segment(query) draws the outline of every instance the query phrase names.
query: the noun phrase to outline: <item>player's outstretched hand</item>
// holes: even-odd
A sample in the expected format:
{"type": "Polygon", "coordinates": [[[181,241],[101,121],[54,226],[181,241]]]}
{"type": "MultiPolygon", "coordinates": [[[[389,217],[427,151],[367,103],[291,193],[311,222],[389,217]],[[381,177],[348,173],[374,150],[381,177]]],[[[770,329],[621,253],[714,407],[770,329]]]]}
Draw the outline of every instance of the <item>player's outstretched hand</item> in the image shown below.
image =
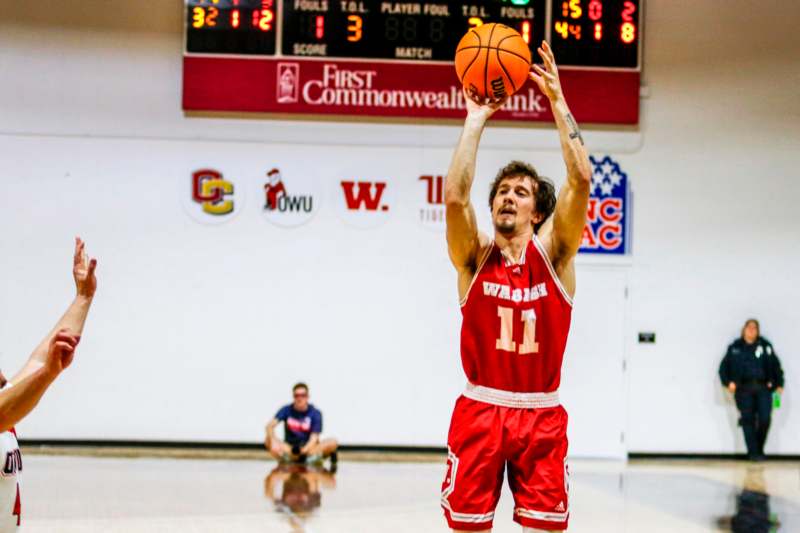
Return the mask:
{"type": "Polygon", "coordinates": [[[95,269],[98,261],[93,257],[90,261],[85,252],[85,243],[78,237],[76,236],[73,265],[73,275],[76,286],[77,294],[88,298],[92,298],[96,290],[97,282],[95,275],[95,269]]]}
{"type": "Polygon", "coordinates": [[[537,51],[543,61],[544,67],[534,64],[529,75],[530,79],[536,83],[540,91],[547,96],[552,103],[563,97],[558,70],[552,50],[549,44],[544,40],[537,51]]]}
{"type": "Polygon", "coordinates": [[[49,373],[55,377],[70,365],[74,357],[75,350],[81,337],[72,334],[68,329],[60,329],[51,339],[45,364],[49,373]]]}
{"type": "Polygon", "coordinates": [[[498,99],[482,98],[467,88],[463,87],[463,92],[466,103],[468,117],[480,118],[486,120],[496,111],[504,105],[508,97],[498,99]]]}

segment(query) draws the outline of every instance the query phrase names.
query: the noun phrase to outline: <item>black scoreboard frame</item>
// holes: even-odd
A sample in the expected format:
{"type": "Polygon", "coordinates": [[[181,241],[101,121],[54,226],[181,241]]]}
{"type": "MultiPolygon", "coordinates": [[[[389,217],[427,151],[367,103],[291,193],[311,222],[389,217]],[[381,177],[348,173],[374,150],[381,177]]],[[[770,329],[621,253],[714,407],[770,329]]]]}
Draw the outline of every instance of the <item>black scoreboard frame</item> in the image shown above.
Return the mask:
{"type": "MultiPolygon", "coordinates": [[[[405,63],[420,64],[453,64],[451,60],[393,58],[375,58],[340,55],[311,55],[283,54],[284,3],[294,0],[275,0],[275,49],[274,54],[211,52],[207,51],[197,52],[188,50],[189,32],[189,11],[190,3],[197,0],[183,0],[183,21],[184,27],[183,52],[185,56],[202,57],[259,58],[317,60],[324,61],[339,60],[359,62],[405,63]]],[[[641,72],[645,69],[643,64],[645,41],[645,17],[647,0],[634,0],[638,3],[637,10],[637,38],[636,66],[602,66],[561,62],[556,51],[556,60],[562,69],[608,71],[632,71],[641,72]]],[[[553,3],[566,3],[570,0],[544,0],[545,6],[544,39],[557,49],[552,40],[554,30],[553,3]]],[[[535,52],[535,47],[532,42],[534,62],[540,62],[535,52]]],[[[487,0],[473,0],[473,2],[487,2],[487,0]]],[[[335,3],[341,0],[327,0],[335,3]]],[[[470,4],[467,0],[461,4],[470,4]]],[[[378,1],[376,0],[360,0],[364,1],[378,1]]]]}

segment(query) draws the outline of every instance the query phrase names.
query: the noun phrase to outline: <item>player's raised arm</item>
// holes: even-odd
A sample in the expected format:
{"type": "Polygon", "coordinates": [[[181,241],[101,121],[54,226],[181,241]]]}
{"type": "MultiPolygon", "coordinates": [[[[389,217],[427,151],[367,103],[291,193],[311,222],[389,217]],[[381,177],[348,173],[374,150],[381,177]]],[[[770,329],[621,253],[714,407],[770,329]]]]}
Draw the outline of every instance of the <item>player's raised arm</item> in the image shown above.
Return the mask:
{"type": "Polygon", "coordinates": [[[562,91],[557,67],[553,53],[548,43],[544,42],[538,50],[545,66],[534,65],[530,77],[538,86],[541,92],[548,97],[559,133],[563,155],[567,170],[567,179],[559,194],[553,217],[541,229],[540,238],[547,247],[556,268],[561,270],[577,254],[586,220],[591,184],[591,167],[580,130],[568,107],[562,91]]]}
{"type": "Polygon", "coordinates": [[[73,261],[73,276],[76,286],[76,296],[62,317],[34,350],[24,367],[11,379],[12,384],[17,384],[46,363],[52,340],[60,330],[68,330],[70,334],[80,338],[97,286],[97,281],[95,275],[96,259],[89,260],[85,251],[85,244],[80,238],[76,238],[73,261]]]}
{"type": "Polygon", "coordinates": [[[489,242],[489,238],[478,231],[475,212],[470,200],[471,187],[474,179],[477,151],[482,133],[487,121],[494,112],[502,106],[503,101],[491,102],[478,102],[464,89],[467,111],[467,115],[463,129],[451,161],[445,183],[446,229],[449,255],[453,264],[459,272],[471,275],[474,269],[480,249],[489,242]]]}

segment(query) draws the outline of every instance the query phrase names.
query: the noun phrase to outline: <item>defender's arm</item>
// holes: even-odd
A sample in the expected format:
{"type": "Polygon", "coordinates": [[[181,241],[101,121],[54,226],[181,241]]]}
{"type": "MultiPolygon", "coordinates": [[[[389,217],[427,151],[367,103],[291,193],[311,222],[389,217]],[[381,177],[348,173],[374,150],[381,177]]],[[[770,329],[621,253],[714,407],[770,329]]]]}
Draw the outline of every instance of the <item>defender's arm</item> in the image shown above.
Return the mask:
{"type": "Polygon", "coordinates": [[[13,427],[28,414],[36,406],[47,389],[57,377],[71,362],[74,356],[74,351],[79,341],[79,337],[66,330],[56,331],[50,342],[43,361],[25,376],[11,386],[0,391],[0,432],[8,430],[13,427]]]}
{"type": "Polygon", "coordinates": [[[44,364],[48,357],[48,351],[52,340],[59,330],[66,329],[80,339],[96,289],[97,283],[95,275],[96,259],[89,260],[85,252],[85,244],[80,238],[76,238],[73,265],[73,275],[76,286],[76,296],[64,314],[48,334],[33,351],[23,368],[11,379],[11,383],[16,385],[35,372],[44,364]]]}

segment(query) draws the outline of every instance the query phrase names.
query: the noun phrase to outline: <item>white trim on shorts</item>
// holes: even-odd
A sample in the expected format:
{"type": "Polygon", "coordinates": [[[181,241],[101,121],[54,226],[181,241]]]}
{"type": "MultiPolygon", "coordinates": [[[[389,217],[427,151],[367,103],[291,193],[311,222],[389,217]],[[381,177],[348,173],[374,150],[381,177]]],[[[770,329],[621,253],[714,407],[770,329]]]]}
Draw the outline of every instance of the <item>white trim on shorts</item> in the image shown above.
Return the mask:
{"type": "Polygon", "coordinates": [[[449,513],[452,521],[463,523],[483,523],[492,522],[494,518],[494,512],[483,514],[478,514],[458,513],[453,511],[445,498],[442,497],[441,504],[449,513]]]}
{"type": "Polygon", "coordinates": [[[451,478],[450,484],[443,491],[441,497],[441,506],[448,511],[452,520],[456,522],[467,523],[479,523],[492,522],[494,517],[494,511],[483,514],[479,514],[459,513],[452,510],[448,498],[455,489],[459,460],[457,456],[452,451],[448,445],[448,460],[451,464],[450,478],[451,478]]]}
{"type": "Polygon", "coordinates": [[[525,393],[506,391],[473,384],[468,382],[465,390],[463,396],[474,400],[499,406],[515,408],[543,408],[556,407],[560,405],[559,396],[558,391],[544,393],[540,392],[525,393]]]}
{"type": "Polygon", "coordinates": [[[558,523],[566,522],[569,516],[569,512],[568,510],[562,513],[550,512],[544,512],[519,508],[515,508],[515,514],[522,517],[532,519],[550,522],[560,522],[558,523]]]}

